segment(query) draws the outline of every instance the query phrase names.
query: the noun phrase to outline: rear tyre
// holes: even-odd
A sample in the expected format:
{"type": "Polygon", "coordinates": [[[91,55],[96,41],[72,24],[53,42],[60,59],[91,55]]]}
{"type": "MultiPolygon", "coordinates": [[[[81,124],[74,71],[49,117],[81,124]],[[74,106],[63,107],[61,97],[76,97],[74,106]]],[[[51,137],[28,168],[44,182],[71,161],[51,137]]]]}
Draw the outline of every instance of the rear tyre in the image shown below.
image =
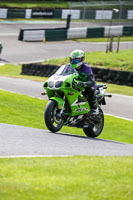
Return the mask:
{"type": "Polygon", "coordinates": [[[47,127],[51,132],[55,132],[59,131],[62,127],[64,122],[62,118],[60,116],[59,118],[60,109],[58,109],[58,106],[56,102],[55,101],[51,101],[51,99],[46,106],[44,114],[44,119],[47,127]]]}
{"type": "Polygon", "coordinates": [[[99,122],[95,122],[92,120],[88,120],[88,125],[90,125],[86,128],[87,127],[83,128],[84,133],[89,137],[94,137],[92,138],[97,137],[101,134],[101,133],[103,129],[104,125],[104,116],[103,112],[101,108],[99,108],[99,115],[97,117],[99,118],[99,122]]]}

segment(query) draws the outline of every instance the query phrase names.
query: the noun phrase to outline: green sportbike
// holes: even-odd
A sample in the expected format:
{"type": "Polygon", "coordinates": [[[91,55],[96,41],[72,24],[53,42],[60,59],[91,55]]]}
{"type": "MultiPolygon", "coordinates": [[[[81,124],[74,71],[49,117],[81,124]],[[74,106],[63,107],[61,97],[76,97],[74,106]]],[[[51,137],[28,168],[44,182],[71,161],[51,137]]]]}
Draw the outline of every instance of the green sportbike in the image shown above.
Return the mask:
{"type": "Polygon", "coordinates": [[[84,95],[84,90],[86,90],[77,83],[81,80],[79,80],[79,76],[75,69],[72,68],[68,70],[66,65],[62,65],[57,72],[53,75],[44,83],[43,87],[46,91],[47,92],[42,94],[47,94],[48,98],[49,99],[45,109],[44,115],[44,119],[47,127],[51,132],[57,132],[64,126],[74,127],[78,128],[82,128],[85,134],[89,137],[95,137],[99,136],[103,129],[104,125],[104,115],[101,106],[106,104],[105,100],[105,96],[112,96],[110,95],[105,95],[105,93],[107,86],[103,84],[96,85],[96,92],[97,100],[99,107],[99,114],[95,115],[92,114],[87,96],[84,95]]]}

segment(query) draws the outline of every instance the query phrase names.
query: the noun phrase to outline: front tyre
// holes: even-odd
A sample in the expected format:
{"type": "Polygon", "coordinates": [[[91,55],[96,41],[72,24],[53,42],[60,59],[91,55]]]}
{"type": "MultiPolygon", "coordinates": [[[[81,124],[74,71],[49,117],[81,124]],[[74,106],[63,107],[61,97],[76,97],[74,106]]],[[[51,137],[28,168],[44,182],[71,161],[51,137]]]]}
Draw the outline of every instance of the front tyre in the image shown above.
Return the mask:
{"type": "Polygon", "coordinates": [[[59,111],[58,106],[56,102],[51,100],[50,100],[46,106],[45,108],[44,117],[45,122],[48,129],[52,132],[56,132],[60,130],[62,128],[64,120],[63,122],[63,120],[60,116],[59,118],[60,109],[59,111]]]}
{"type": "Polygon", "coordinates": [[[99,120],[98,122],[94,122],[93,120],[89,120],[88,123],[89,126],[87,128],[83,128],[84,133],[89,137],[94,137],[92,138],[97,137],[101,134],[101,133],[103,129],[104,125],[104,116],[103,112],[101,108],[99,108],[99,112],[98,116],[99,120]]]}

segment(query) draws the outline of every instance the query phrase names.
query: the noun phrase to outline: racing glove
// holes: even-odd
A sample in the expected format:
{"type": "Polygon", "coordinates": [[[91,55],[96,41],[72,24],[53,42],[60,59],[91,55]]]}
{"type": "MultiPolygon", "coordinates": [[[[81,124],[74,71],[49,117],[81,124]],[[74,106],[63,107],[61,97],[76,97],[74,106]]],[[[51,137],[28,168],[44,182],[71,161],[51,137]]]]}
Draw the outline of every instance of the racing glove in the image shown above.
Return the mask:
{"type": "Polygon", "coordinates": [[[85,82],[80,81],[79,83],[78,81],[78,86],[85,88],[87,85],[87,83],[85,82]]]}
{"type": "Polygon", "coordinates": [[[94,86],[95,84],[95,83],[92,79],[91,81],[83,82],[82,81],[78,82],[78,86],[85,88],[88,87],[89,88],[94,86]]]}

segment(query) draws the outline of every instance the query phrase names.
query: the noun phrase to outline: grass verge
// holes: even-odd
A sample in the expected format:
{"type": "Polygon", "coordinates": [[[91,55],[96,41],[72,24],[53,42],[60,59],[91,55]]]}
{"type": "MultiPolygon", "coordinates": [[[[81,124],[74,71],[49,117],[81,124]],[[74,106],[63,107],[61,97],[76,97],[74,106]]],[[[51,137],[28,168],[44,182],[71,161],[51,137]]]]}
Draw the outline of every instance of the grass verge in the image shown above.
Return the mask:
{"type": "Polygon", "coordinates": [[[0,76],[3,76],[15,78],[27,79],[35,81],[40,81],[44,82],[47,78],[47,77],[31,76],[27,75],[21,75],[22,67],[21,65],[15,65],[8,64],[0,66],[0,76]]]}
{"type": "MultiPolygon", "coordinates": [[[[87,52],[85,55],[85,60],[90,66],[94,67],[98,67],[111,69],[120,70],[129,71],[133,71],[133,61],[132,63],[133,57],[133,49],[129,50],[122,50],[118,53],[114,52],[106,53],[102,51],[92,52],[87,52]]],[[[61,58],[48,60],[44,61],[44,64],[49,63],[47,64],[52,64],[56,63],[57,65],[69,63],[69,57],[64,57],[66,58],[61,58]]]]}
{"type": "Polygon", "coordinates": [[[1,0],[0,5],[0,7],[16,8],[69,8],[68,2],[62,1],[59,3],[57,3],[57,2],[53,0],[54,1],[40,1],[42,0],[38,1],[37,0],[35,1],[31,1],[29,0],[25,2],[25,0],[11,0],[13,1],[7,0],[5,1],[1,0]]]}
{"type": "MultiPolygon", "coordinates": [[[[70,8],[69,3],[64,0],[45,0],[47,1],[43,0],[37,0],[39,1],[35,0],[33,1],[29,0],[25,1],[26,0],[11,0],[13,1],[7,0],[1,0],[0,5],[2,7],[7,7],[24,8],[70,8]]],[[[109,5],[111,6],[107,5],[107,7],[105,4],[104,9],[110,9],[112,10],[114,8],[114,5],[109,5]]],[[[94,5],[90,8],[93,9],[100,9],[102,8],[101,6],[103,5],[99,6],[94,6],[94,5]]],[[[127,9],[131,9],[133,6],[131,5],[124,5],[124,8],[127,9]]],[[[118,8],[119,10],[119,6],[115,5],[115,8],[118,8]]],[[[92,2],[92,0],[87,0],[88,2],[92,2]]]]}
{"type": "Polygon", "coordinates": [[[0,200],[16,200],[20,199],[27,200],[43,200],[41,199],[50,200],[89,200],[87,199],[96,200],[110,200],[114,199],[121,200],[132,200],[133,192],[133,157],[102,157],[73,156],[75,157],[57,158],[12,158],[0,159],[0,200]]]}
{"type": "MultiPolygon", "coordinates": [[[[74,39],[74,41],[81,42],[107,42],[108,40],[108,38],[86,38],[84,39],[74,39]]],[[[133,41],[133,37],[131,36],[127,37],[122,37],[121,36],[120,41],[133,41]]],[[[118,41],[118,37],[114,37],[114,40],[112,41],[117,42],[118,41]]]]}
{"type": "MultiPolygon", "coordinates": [[[[1,123],[5,123],[24,126],[29,127],[44,129],[47,129],[45,124],[44,121],[44,112],[45,106],[47,102],[46,100],[42,100],[30,97],[29,97],[25,95],[16,94],[0,90],[0,121],[1,123]]],[[[103,131],[100,137],[99,138],[109,139],[122,142],[133,143],[133,123],[129,121],[124,120],[109,116],[105,116],[105,126],[103,131]]],[[[79,135],[85,135],[82,130],[83,129],[79,129],[67,127],[64,126],[61,130],[63,132],[79,135]]]]}

